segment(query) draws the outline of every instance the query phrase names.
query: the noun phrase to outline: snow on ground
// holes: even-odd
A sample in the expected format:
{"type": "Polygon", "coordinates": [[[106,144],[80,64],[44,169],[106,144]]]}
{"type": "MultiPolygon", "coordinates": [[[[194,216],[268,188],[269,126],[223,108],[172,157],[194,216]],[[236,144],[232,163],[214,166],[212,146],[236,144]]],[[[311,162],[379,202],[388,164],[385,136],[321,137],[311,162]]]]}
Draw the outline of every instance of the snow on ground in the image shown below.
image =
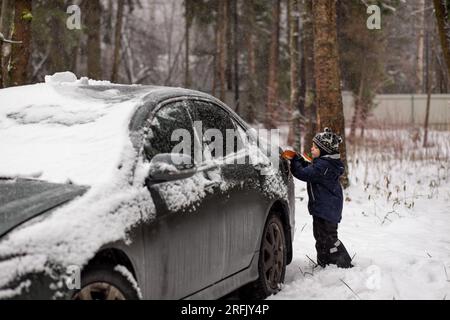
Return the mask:
{"type": "Polygon", "coordinates": [[[346,270],[330,266],[324,269],[318,267],[313,270],[313,264],[309,259],[316,259],[312,229],[312,219],[307,210],[307,195],[304,182],[296,181],[296,230],[294,242],[294,258],[292,263],[287,269],[285,284],[282,291],[272,299],[450,299],[450,172],[449,153],[450,134],[446,132],[431,132],[432,147],[426,150],[408,140],[408,132],[394,131],[368,133],[368,141],[378,141],[374,149],[364,148],[354,148],[350,153],[349,169],[351,174],[351,186],[343,195],[348,199],[344,204],[343,219],[339,227],[339,236],[354,259],[355,268],[346,270]]]}

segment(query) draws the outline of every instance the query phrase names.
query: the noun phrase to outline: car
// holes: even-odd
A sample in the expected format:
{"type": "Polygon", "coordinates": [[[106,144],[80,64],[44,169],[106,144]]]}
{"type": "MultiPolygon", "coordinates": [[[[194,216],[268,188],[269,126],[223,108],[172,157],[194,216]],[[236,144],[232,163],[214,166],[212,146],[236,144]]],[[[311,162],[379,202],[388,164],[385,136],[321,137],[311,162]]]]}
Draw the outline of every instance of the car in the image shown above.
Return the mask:
{"type": "Polygon", "coordinates": [[[294,185],[288,162],[280,158],[280,148],[272,161],[252,128],[229,107],[209,94],[181,88],[127,85],[83,81],[76,83],[43,83],[0,90],[0,299],[77,299],[82,300],[163,299],[219,299],[235,291],[247,298],[263,299],[278,292],[284,279],[286,267],[292,260],[292,242],[294,231],[294,185]],[[220,141],[207,135],[211,130],[220,136],[234,133],[232,147],[212,143],[220,141]],[[258,161],[251,161],[256,153],[260,157],[258,161]]]}

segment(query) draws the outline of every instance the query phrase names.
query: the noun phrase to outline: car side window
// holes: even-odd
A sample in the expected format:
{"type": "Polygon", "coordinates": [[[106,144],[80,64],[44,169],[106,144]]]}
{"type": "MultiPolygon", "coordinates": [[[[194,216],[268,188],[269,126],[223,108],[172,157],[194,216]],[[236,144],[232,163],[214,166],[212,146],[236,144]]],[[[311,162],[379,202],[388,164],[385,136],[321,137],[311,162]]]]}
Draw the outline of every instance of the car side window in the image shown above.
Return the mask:
{"type": "Polygon", "coordinates": [[[236,136],[235,147],[235,151],[237,152],[243,149],[245,149],[249,148],[250,140],[251,142],[250,138],[247,133],[243,128],[237,121],[233,120],[233,122],[235,125],[237,134],[236,136]]]}
{"type": "Polygon", "coordinates": [[[144,149],[146,156],[149,160],[158,154],[165,153],[183,153],[190,154],[193,160],[194,158],[194,138],[192,122],[191,118],[186,108],[186,103],[183,101],[177,101],[168,104],[159,109],[149,121],[148,132],[145,140],[144,149]]]}
{"type": "Polygon", "coordinates": [[[203,146],[210,149],[212,158],[220,158],[233,152],[233,150],[227,147],[227,130],[235,131],[235,127],[229,114],[221,108],[209,102],[203,101],[191,101],[190,108],[194,121],[194,125],[201,123],[201,131],[203,146]],[[218,142],[218,132],[223,140],[218,142]]]}

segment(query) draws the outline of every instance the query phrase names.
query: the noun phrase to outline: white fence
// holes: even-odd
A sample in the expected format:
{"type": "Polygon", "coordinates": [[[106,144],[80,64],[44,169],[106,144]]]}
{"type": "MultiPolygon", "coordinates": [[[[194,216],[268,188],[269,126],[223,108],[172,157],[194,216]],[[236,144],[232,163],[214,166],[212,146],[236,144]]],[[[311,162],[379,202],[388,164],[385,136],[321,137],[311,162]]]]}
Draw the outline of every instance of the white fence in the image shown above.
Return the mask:
{"type": "MultiPolygon", "coordinates": [[[[375,103],[376,107],[371,112],[370,118],[368,119],[370,123],[393,125],[405,125],[412,124],[422,126],[424,125],[426,109],[427,95],[423,94],[384,94],[376,96],[375,103]]],[[[433,94],[431,98],[429,124],[432,128],[450,130],[450,94],[433,94]]],[[[343,98],[345,119],[347,124],[351,122],[354,110],[353,98],[352,94],[348,92],[343,92],[343,98]]]]}

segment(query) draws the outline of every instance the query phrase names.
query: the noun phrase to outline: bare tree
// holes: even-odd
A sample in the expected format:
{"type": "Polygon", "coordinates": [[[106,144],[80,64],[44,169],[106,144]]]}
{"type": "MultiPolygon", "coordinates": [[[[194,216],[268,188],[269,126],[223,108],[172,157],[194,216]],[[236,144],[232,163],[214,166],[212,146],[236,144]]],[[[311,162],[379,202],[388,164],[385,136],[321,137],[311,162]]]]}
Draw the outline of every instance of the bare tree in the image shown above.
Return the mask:
{"type": "Polygon", "coordinates": [[[13,45],[12,49],[10,65],[10,74],[11,84],[14,86],[24,85],[28,83],[28,65],[31,52],[30,46],[31,40],[31,22],[33,17],[32,14],[32,0],[16,0],[14,3],[14,27],[13,40],[20,41],[22,42],[19,44],[13,45]]]}
{"type": "MultiPolygon", "coordinates": [[[[318,124],[321,129],[328,127],[343,137],[344,141],[341,147],[341,158],[347,169],[346,157],[345,128],[340,80],[339,57],[338,51],[336,17],[336,5],[335,1],[323,0],[313,0],[314,35],[314,50],[316,90],[316,98],[318,109],[318,124]]],[[[347,187],[349,184],[347,170],[342,179],[343,186],[347,187]]]]}
{"type": "Polygon", "coordinates": [[[272,18],[271,37],[269,53],[268,74],[267,96],[266,109],[266,114],[265,125],[268,129],[277,127],[277,110],[274,109],[278,106],[278,69],[279,59],[280,37],[280,24],[281,0],[272,0],[272,18]]]}

